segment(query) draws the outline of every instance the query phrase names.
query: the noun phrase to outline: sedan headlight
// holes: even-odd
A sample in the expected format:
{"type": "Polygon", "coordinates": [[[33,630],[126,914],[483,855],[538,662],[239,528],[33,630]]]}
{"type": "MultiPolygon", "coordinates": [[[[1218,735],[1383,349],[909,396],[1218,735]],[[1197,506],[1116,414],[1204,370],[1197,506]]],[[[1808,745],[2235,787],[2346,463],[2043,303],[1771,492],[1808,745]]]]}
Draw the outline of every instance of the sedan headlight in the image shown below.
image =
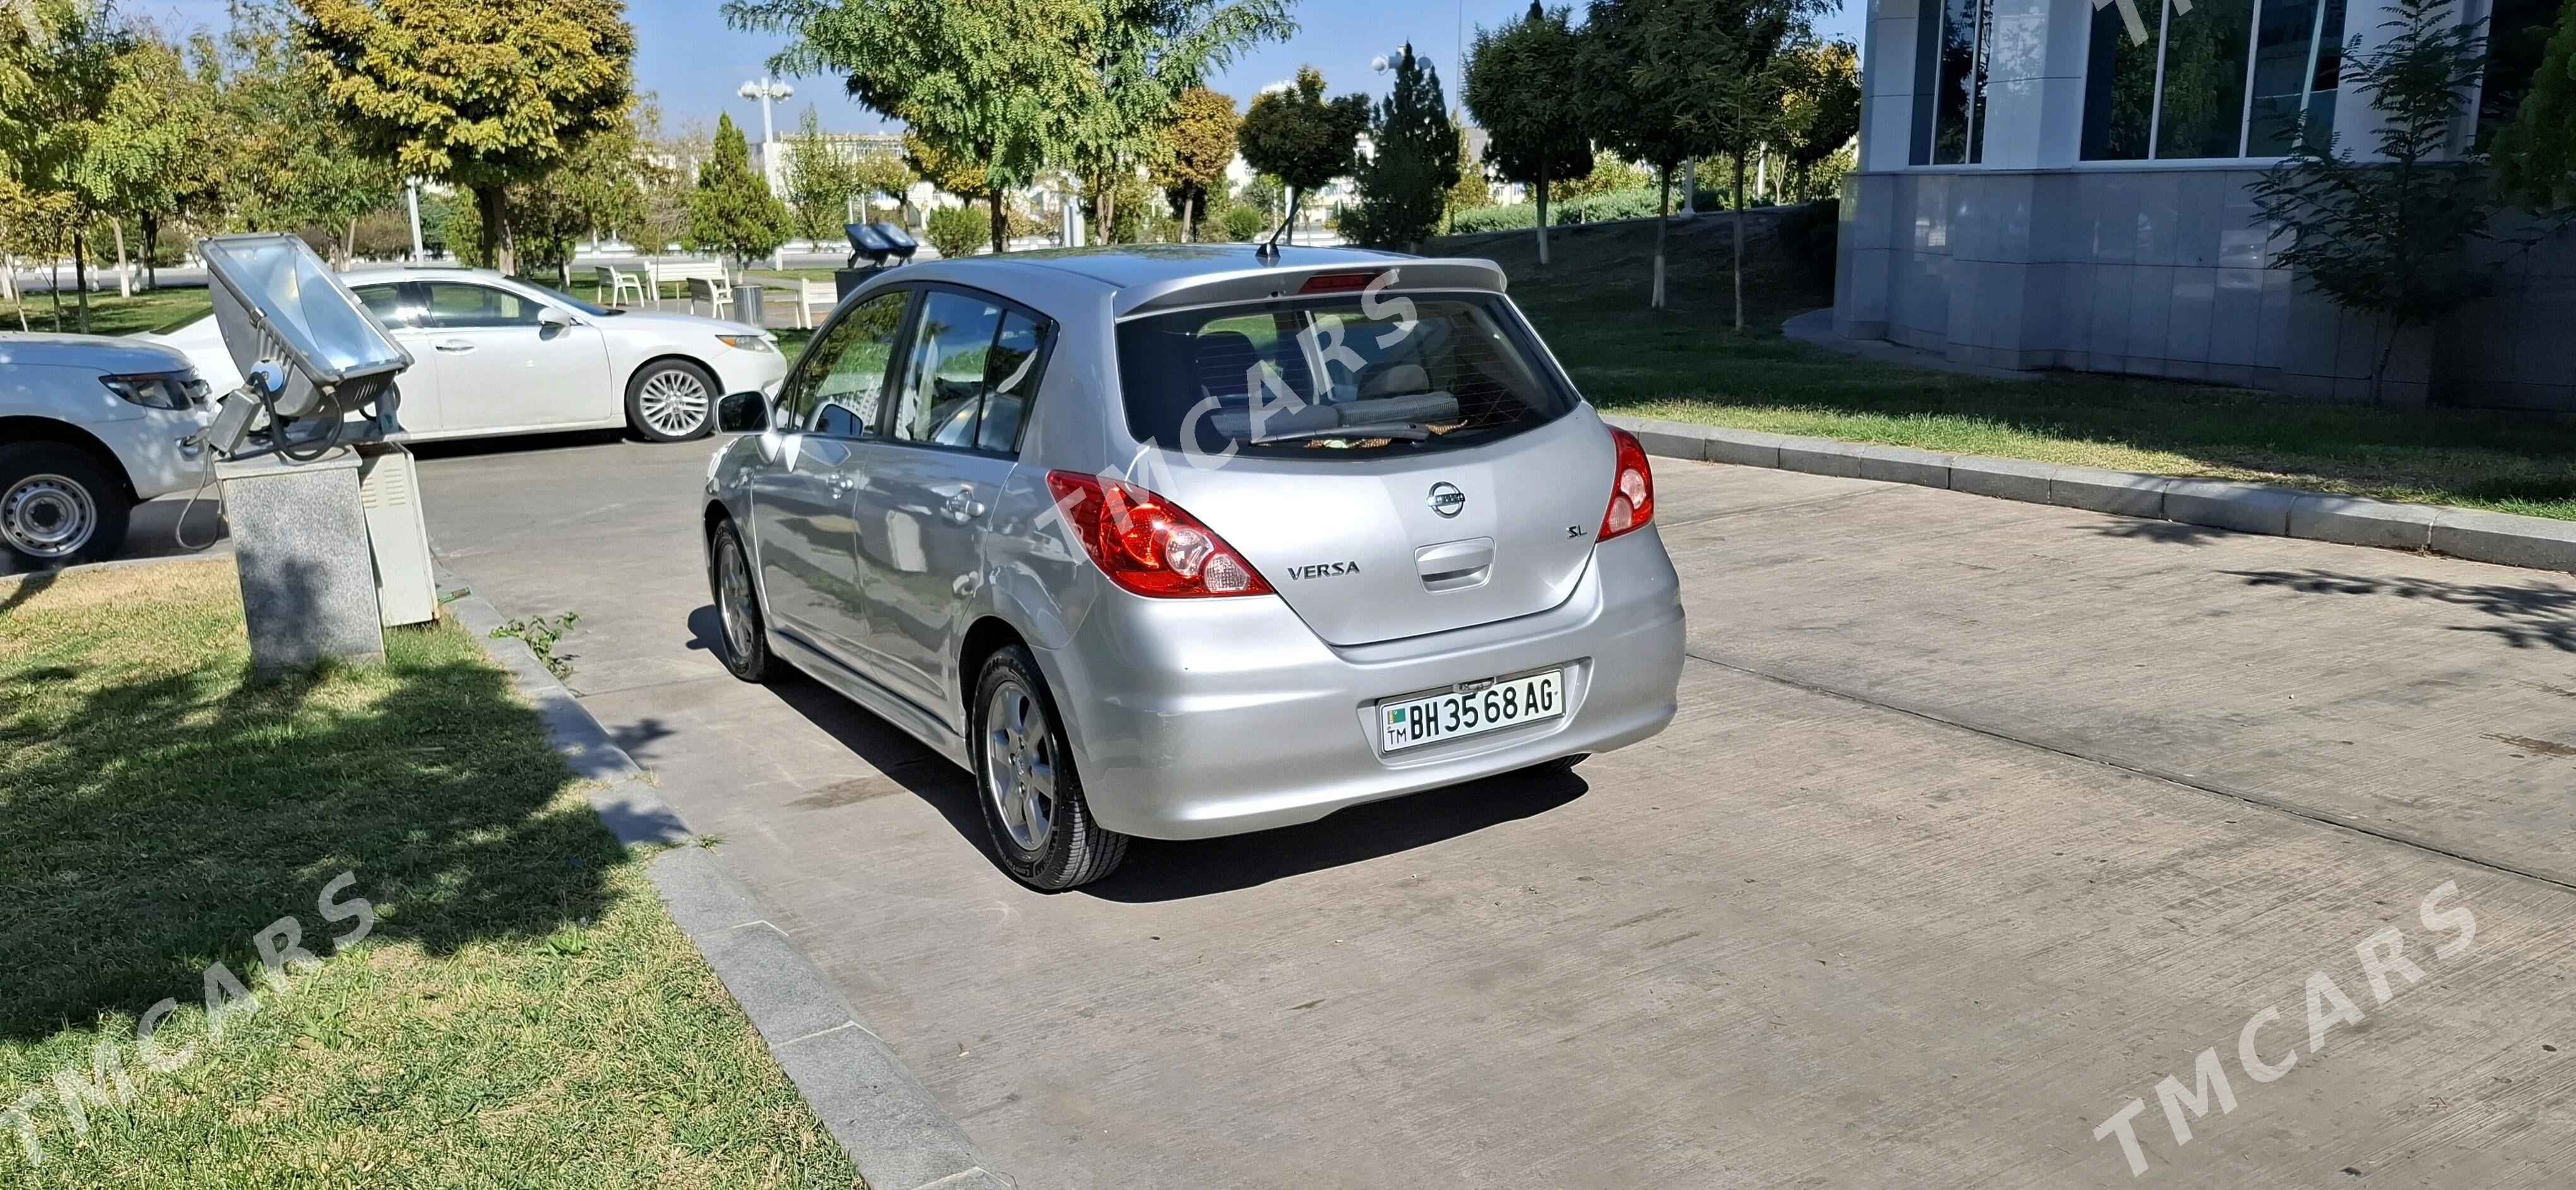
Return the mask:
{"type": "Polygon", "coordinates": [[[774,352],[776,349],[772,340],[765,333],[756,335],[718,335],[719,340],[732,347],[743,350],[755,352],[774,352]]]}
{"type": "Polygon", "coordinates": [[[104,375],[100,378],[103,385],[124,400],[145,407],[185,412],[202,404],[209,390],[209,385],[190,369],[171,372],[104,375]]]}

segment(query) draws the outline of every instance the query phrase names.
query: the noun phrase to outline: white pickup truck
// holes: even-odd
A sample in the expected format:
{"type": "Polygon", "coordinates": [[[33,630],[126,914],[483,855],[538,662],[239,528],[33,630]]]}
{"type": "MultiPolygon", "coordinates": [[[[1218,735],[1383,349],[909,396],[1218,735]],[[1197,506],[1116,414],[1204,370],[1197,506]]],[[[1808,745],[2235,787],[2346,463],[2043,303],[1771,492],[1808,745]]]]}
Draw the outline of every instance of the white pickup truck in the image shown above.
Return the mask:
{"type": "Polygon", "coordinates": [[[134,338],[53,334],[0,333],[0,551],[35,566],[54,566],[112,558],[125,539],[132,504],[159,496],[198,489],[209,475],[208,455],[184,442],[211,417],[207,388],[183,352],[134,338]]]}

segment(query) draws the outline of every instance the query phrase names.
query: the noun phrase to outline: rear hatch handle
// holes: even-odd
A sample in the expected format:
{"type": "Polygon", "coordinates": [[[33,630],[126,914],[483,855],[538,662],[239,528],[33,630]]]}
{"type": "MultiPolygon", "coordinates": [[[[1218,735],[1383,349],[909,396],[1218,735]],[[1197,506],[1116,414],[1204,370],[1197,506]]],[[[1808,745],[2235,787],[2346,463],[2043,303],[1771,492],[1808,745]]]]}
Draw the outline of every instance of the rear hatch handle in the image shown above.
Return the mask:
{"type": "Polygon", "coordinates": [[[1469,589],[1483,584],[1490,577],[1494,555],[1494,540],[1488,536],[1419,547],[1416,552],[1417,569],[1426,589],[1435,592],[1469,589]]]}

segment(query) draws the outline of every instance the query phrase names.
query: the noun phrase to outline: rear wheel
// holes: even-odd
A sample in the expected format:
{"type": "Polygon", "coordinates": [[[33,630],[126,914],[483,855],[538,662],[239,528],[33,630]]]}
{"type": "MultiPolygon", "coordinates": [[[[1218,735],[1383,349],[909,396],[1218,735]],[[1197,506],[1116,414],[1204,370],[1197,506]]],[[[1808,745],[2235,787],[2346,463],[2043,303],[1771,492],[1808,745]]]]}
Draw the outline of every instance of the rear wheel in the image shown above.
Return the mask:
{"type": "Polygon", "coordinates": [[[654,442],[673,442],[701,437],[710,431],[717,384],[705,368],[687,360],[667,359],[652,362],[637,372],[628,385],[627,410],[629,424],[641,437],[654,442]]]}
{"type": "Polygon", "coordinates": [[[981,812],[1004,867],[1017,879],[1039,890],[1056,891],[1095,881],[1110,874],[1124,858],[1128,837],[1098,825],[1090,815],[1070,748],[1044,680],[1026,649],[1012,644],[985,661],[977,688],[971,743],[981,812]]]}
{"type": "Polygon", "coordinates": [[[106,560],[116,554],[126,539],[132,502],[114,473],[90,453],[69,445],[52,442],[23,442],[0,446],[0,547],[21,561],[41,567],[106,560]]]}
{"type": "Polygon", "coordinates": [[[765,632],[746,549],[737,526],[728,519],[716,528],[710,548],[711,587],[722,628],[722,660],[729,673],[746,682],[761,683],[773,675],[777,664],[766,646],[765,632]]]}

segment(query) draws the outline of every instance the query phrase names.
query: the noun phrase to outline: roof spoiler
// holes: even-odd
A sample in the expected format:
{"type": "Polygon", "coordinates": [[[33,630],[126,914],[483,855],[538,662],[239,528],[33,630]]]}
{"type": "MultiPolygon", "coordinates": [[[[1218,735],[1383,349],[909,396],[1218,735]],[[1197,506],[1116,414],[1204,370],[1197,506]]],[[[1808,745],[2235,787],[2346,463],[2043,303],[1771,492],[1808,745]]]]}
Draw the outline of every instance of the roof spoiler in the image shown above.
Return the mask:
{"type": "Polygon", "coordinates": [[[1272,300],[1311,294],[1360,292],[1374,285],[1397,291],[1469,290],[1504,293],[1508,279],[1500,267],[1487,260],[1390,257],[1382,262],[1358,259],[1207,274],[1137,286],[1120,292],[1114,300],[1115,316],[1121,319],[1180,308],[1272,300]]]}

